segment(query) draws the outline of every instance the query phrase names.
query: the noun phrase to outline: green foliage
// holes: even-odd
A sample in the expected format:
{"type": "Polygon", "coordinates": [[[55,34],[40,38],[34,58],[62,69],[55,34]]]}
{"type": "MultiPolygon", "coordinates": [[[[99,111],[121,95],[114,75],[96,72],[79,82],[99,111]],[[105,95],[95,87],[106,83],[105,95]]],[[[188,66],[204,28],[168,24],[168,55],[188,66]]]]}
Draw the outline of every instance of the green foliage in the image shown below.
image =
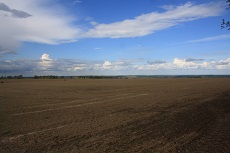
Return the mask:
{"type": "MultiPolygon", "coordinates": [[[[229,20],[227,21],[224,19],[223,18],[221,25],[222,30],[224,28],[228,28],[229,31],[230,29],[230,21],[229,20]]],[[[227,10],[228,9],[230,8],[230,0],[226,0],[226,4],[227,2],[228,4],[227,10]]]]}
{"type": "Polygon", "coordinates": [[[1,76],[0,79],[24,79],[23,75],[19,75],[17,76],[1,76]]]}
{"type": "Polygon", "coordinates": [[[223,19],[221,26],[222,30],[224,28],[228,28],[229,31],[230,29],[230,21],[225,21],[225,19],[223,19]]]}
{"type": "Polygon", "coordinates": [[[52,75],[43,76],[39,76],[35,75],[34,78],[35,79],[58,79],[58,76],[52,75]]]}

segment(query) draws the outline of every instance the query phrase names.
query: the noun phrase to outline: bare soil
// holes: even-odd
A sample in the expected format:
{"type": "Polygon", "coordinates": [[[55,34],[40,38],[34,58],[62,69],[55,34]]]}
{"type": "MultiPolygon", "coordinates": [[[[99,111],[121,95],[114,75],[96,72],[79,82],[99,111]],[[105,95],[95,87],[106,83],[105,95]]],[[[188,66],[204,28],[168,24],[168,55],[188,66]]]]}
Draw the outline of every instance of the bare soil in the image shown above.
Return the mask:
{"type": "Polygon", "coordinates": [[[226,152],[230,152],[230,79],[218,78],[198,78],[194,79],[118,79],[80,80],[76,79],[42,80],[25,79],[21,80],[5,80],[0,85],[0,153],[29,152],[29,153],[38,152],[48,152],[52,153],[63,152],[78,152],[82,153],[89,152],[141,152],[145,153],[152,152],[203,152],[213,153],[226,152]]]}

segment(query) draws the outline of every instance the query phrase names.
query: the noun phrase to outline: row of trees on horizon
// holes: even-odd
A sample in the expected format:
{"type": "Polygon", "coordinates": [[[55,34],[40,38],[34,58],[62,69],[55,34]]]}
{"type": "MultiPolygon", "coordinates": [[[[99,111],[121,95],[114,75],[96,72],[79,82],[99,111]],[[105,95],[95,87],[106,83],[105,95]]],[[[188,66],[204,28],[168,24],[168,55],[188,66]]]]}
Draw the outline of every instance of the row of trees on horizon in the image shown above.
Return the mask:
{"type": "Polygon", "coordinates": [[[115,79],[128,78],[125,76],[64,76],[48,75],[36,75],[32,77],[23,77],[23,75],[19,75],[17,76],[1,76],[0,79],[22,79],[26,78],[41,79],[115,79]]]}

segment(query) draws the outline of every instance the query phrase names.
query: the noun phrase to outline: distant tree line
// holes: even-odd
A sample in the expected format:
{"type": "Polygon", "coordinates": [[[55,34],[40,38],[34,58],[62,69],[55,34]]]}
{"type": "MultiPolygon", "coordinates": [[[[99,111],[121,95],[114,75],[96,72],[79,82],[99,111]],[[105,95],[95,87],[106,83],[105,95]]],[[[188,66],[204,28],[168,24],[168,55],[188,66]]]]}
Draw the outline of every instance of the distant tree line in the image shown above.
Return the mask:
{"type": "Polygon", "coordinates": [[[50,75],[40,76],[36,75],[32,78],[37,79],[123,79],[128,77],[125,76],[60,76],[50,75]]]}
{"type": "Polygon", "coordinates": [[[17,76],[1,76],[0,79],[24,79],[23,75],[19,75],[17,76]]]}
{"type": "Polygon", "coordinates": [[[115,79],[124,78],[124,76],[62,76],[48,75],[40,76],[36,75],[32,78],[37,79],[115,79]]]}
{"type": "Polygon", "coordinates": [[[80,79],[123,79],[128,77],[125,76],[78,76],[73,78],[80,79]]]}
{"type": "Polygon", "coordinates": [[[52,79],[65,78],[63,77],[60,76],[60,77],[53,75],[48,75],[40,76],[36,75],[35,74],[34,79],[52,79]]]}
{"type": "Polygon", "coordinates": [[[127,79],[144,78],[230,78],[230,75],[132,75],[110,76],[64,76],[46,75],[39,75],[41,76],[36,75],[33,77],[24,77],[21,75],[17,75],[19,76],[1,76],[0,79],[127,79]]]}
{"type": "Polygon", "coordinates": [[[0,79],[22,79],[27,78],[42,79],[59,79],[66,78],[64,76],[60,76],[50,75],[42,75],[38,76],[40,75],[36,75],[33,77],[23,77],[23,75],[20,75],[16,76],[1,76],[0,79]]]}

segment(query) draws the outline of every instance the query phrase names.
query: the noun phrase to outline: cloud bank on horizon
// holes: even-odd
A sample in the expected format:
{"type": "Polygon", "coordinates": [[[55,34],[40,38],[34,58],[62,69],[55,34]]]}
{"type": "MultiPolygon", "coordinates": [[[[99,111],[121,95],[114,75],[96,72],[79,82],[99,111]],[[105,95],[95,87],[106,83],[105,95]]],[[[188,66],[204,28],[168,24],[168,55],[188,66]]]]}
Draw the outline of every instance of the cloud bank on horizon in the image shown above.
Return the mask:
{"type": "MultiPolygon", "coordinates": [[[[47,0],[25,0],[21,1],[9,0],[0,0],[0,51],[0,57],[17,52],[21,45],[28,42],[51,45],[59,45],[69,43],[77,43],[82,40],[87,39],[98,39],[102,38],[117,39],[144,37],[163,30],[172,28],[181,24],[198,20],[221,16],[225,10],[225,3],[219,2],[212,2],[199,4],[188,2],[178,5],[164,5],[160,6],[163,11],[154,11],[147,13],[143,13],[137,16],[133,16],[126,19],[108,23],[102,23],[95,21],[89,17],[84,21],[89,23],[89,26],[83,25],[79,16],[68,11],[68,9],[55,1],[47,0]]],[[[49,55],[45,52],[40,59],[28,59],[30,58],[20,59],[0,60],[0,74],[10,74],[17,71],[17,73],[21,72],[29,75],[29,72],[38,73],[46,73],[50,72],[64,74],[76,73],[76,71],[88,74],[94,74],[101,71],[109,71],[118,72],[123,71],[132,72],[152,70],[196,70],[217,70],[230,70],[230,58],[227,57],[222,59],[216,60],[189,57],[185,59],[180,59],[176,54],[171,61],[157,58],[157,60],[151,61],[144,60],[140,62],[128,62],[125,60],[113,60],[107,59],[103,60],[82,60],[61,58],[55,59],[51,59],[49,55]]],[[[226,39],[230,38],[229,34],[201,38],[187,41],[186,43],[198,43],[226,39]]],[[[71,3],[74,5],[81,5],[84,1],[76,0],[71,3]]],[[[98,51],[102,50],[101,47],[96,47],[98,51]]]]}
{"type": "Polygon", "coordinates": [[[4,61],[0,61],[0,74],[3,73],[10,75],[15,73],[15,71],[23,74],[29,76],[38,75],[36,74],[45,75],[51,74],[58,75],[74,75],[77,71],[79,75],[111,75],[109,74],[116,75],[118,71],[120,75],[127,75],[131,74],[135,75],[139,73],[141,70],[142,74],[149,74],[148,71],[154,71],[154,75],[165,74],[184,74],[182,73],[185,69],[188,73],[186,74],[199,74],[203,71],[208,71],[202,74],[210,74],[210,72],[220,71],[230,69],[230,58],[218,61],[201,59],[190,58],[184,59],[174,58],[173,61],[158,61],[160,60],[152,61],[130,61],[126,60],[114,61],[88,61],[73,59],[53,59],[47,54],[43,54],[40,59],[28,59],[18,60],[4,61]],[[171,73],[162,73],[161,70],[165,70],[171,73]]]}

